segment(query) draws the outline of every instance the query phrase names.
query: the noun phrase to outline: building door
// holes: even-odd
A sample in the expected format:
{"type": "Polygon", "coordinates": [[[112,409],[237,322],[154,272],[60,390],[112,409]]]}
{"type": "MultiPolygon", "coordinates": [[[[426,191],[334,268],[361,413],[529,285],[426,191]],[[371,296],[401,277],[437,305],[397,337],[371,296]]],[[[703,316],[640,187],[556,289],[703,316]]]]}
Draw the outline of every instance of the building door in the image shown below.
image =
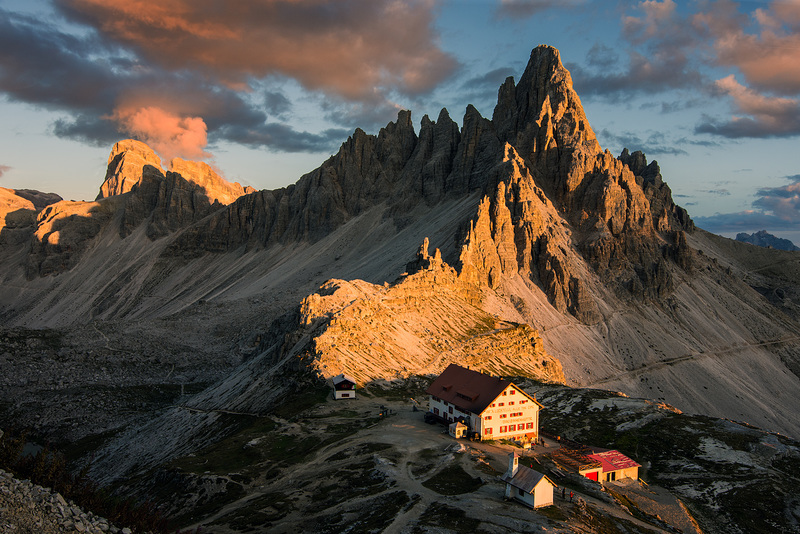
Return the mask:
{"type": "Polygon", "coordinates": [[[598,472],[595,471],[595,472],[586,473],[585,476],[589,479],[597,482],[598,480],[598,472]]]}

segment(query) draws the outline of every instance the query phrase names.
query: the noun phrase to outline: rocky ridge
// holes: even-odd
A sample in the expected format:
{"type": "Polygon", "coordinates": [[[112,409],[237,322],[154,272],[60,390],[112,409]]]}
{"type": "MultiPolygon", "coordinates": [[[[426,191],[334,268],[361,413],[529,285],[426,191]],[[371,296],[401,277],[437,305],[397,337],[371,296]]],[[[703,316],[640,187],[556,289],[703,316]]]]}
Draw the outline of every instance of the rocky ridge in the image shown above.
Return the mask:
{"type": "Polygon", "coordinates": [[[559,361],[567,384],[609,388],[674,404],[684,410],[735,418],[792,435],[799,433],[800,421],[790,408],[800,403],[797,322],[746,285],[750,268],[727,253],[724,245],[694,227],[685,211],[676,206],[656,164],[637,152],[616,157],[599,148],[556,49],[538,47],[519,82],[505,81],[491,121],[469,106],[460,129],[444,109],[435,122],[424,116],[418,136],[405,110],[375,136],[357,130],[328,161],[290,187],[241,195],[227,207],[213,203],[182,175],[131,157],[131,177],[122,176],[109,191],[131,189],[84,207],[81,217],[41,213],[40,245],[19,246],[2,258],[1,315],[9,324],[72,327],[91,318],[159,346],[179,332],[198,347],[220,340],[258,340],[246,359],[212,387],[176,405],[168,404],[145,426],[127,429],[103,450],[102,468],[109,479],[185,454],[225,433],[225,410],[257,415],[267,414],[284,395],[342,370],[376,382],[434,369],[436,351],[465,362],[499,343],[526,362],[526,372],[554,372],[541,347],[559,361]],[[24,280],[15,261],[26,254],[33,258],[30,278],[24,280]],[[426,235],[438,253],[413,256],[426,235]],[[69,238],[79,223],[88,225],[87,239],[69,238]],[[397,284],[382,285],[397,278],[410,259],[406,277],[397,284]],[[430,332],[409,327],[404,321],[425,323],[430,332]],[[154,327],[163,319],[176,328],[154,327]]]}
{"type": "Polygon", "coordinates": [[[27,480],[18,480],[9,473],[0,470],[0,533],[7,534],[26,532],[41,534],[53,534],[65,532],[73,532],[93,534],[131,534],[131,529],[117,527],[104,518],[85,511],[71,502],[66,500],[58,493],[34,484],[27,480]]]}

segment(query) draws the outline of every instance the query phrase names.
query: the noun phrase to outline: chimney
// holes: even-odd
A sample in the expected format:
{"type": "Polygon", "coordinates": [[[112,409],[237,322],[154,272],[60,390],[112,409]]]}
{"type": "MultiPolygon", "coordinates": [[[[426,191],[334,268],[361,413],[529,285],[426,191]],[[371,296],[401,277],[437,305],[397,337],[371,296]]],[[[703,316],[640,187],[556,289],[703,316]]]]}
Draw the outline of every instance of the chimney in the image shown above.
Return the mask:
{"type": "Polygon", "coordinates": [[[513,453],[509,453],[509,460],[508,474],[511,478],[515,475],[518,469],[518,463],[519,457],[516,452],[511,452],[513,453]]]}

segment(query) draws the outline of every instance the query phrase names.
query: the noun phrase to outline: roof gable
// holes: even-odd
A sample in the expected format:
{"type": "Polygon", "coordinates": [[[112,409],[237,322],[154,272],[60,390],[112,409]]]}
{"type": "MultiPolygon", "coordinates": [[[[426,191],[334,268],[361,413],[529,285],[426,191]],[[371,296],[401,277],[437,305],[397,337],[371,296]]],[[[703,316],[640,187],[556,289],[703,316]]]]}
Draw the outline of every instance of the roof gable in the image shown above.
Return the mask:
{"type": "Polygon", "coordinates": [[[354,385],[356,385],[355,379],[343,373],[332,377],[332,381],[335,386],[341,383],[348,382],[354,385]]]}
{"type": "Polygon", "coordinates": [[[602,464],[602,469],[603,473],[625,469],[633,467],[642,467],[638,463],[616,450],[609,450],[602,452],[598,452],[588,455],[588,457],[598,461],[602,464]]]}
{"type": "Polygon", "coordinates": [[[520,388],[511,382],[502,378],[495,377],[462,367],[456,364],[450,364],[429,387],[426,392],[471,413],[480,414],[502,394],[507,388],[512,387],[526,398],[533,402],[540,408],[544,408],[537,400],[526,393],[520,388]]]}
{"type": "Polygon", "coordinates": [[[473,413],[479,414],[501,394],[512,383],[501,378],[491,376],[459,366],[451,363],[433,382],[425,392],[473,413]]]}
{"type": "Polygon", "coordinates": [[[501,480],[528,493],[532,493],[537,486],[543,481],[546,481],[556,488],[556,485],[546,475],[525,466],[519,465],[516,472],[512,477],[507,473],[502,476],[501,480]]]}

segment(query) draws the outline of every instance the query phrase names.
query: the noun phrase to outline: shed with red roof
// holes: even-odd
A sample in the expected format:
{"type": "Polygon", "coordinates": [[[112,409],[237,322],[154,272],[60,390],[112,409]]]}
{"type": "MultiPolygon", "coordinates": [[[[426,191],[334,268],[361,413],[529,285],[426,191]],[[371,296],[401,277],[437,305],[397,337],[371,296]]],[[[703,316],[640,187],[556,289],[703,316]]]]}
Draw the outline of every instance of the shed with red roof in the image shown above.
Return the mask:
{"type": "Polygon", "coordinates": [[[625,478],[638,479],[638,468],[642,466],[617,450],[612,450],[594,449],[593,453],[586,456],[601,463],[602,469],[601,473],[602,481],[613,481],[625,478]]]}

